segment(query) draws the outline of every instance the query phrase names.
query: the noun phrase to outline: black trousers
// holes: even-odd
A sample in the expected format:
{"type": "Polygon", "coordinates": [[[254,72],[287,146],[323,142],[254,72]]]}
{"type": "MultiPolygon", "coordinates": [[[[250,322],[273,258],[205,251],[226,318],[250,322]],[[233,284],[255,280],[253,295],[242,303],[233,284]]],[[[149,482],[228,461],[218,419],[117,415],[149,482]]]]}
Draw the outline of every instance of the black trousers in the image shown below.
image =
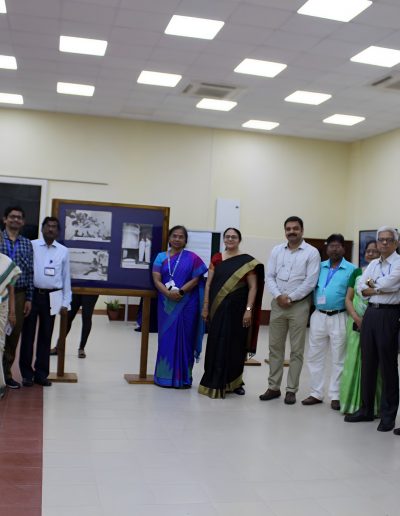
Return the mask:
{"type": "Polygon", "coordinates": [[[92,317],[96,303],[98,299],[99,295],[92,295],[72,294],[71,309],[68,313],[67,335],[71,329],[72,323],[81,306],[82,308],[82,327],[80,344],[79,348],[84,349],[86,345],[92,326],[92,317]]]}
{"type": "Polygon", "coordinates": [[[399,403],[398,347],[400,307],[388,308],[374,308],[369,305],[363,317],[360,340],[362,365],[361,366],[361,387],[362,405],[366,415],[374,416],[374,402],[378,368],[379,367],[382,378],[381,420],[385,423],[389,424],[395,421],[399,403]]]}
{"type": "Polygon", "coordinates": [[[32,303],[32,308],[29,316],[25,319],[22,331],[19,365],[22,377],[30,380],[34,377],[39,380],[44,380],[48,377],[49,371],[49,363],[51,342],[54,324],[55,316],[50,315],[50,311],[49,292],[41,293],[35,287],[32,303]],[[33,369],[32,366],[33,354],[37,323],[39,319],[39,327],[36,348],[36,355],[33,369]]]}

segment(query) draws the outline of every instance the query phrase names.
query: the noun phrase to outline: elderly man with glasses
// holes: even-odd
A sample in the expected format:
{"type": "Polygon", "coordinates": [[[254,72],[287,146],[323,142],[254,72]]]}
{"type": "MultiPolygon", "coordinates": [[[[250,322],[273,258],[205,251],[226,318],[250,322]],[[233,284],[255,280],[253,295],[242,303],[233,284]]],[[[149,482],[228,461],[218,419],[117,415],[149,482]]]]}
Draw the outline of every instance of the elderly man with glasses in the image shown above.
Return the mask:
{"type": "MultiPolygon", "coordinates": [[[[358,290],[361,295],[369,299],[368,306],[362,321],[360,341],[362,362],[361,371],[361,389],[362,405],[361,409],[353,414],[345,416],[345,422],[361,422],[374,420],[374,401],[378,368],[379,367],[383,381],[381,405],[381,420],[377,428],[378,431],[385,432],[393,430],[399,403],[398,348],[398,337],[400,326],[400,256],[396,251],[399,244],[399,235],[397,230],[388,226],[383,226],[377,230],[377,242],[380,258],[374,260],[368,265],[361,278],[358,290]]],[[[395,434],[400,436],[400,429],[396,429],[395,434]]]]}

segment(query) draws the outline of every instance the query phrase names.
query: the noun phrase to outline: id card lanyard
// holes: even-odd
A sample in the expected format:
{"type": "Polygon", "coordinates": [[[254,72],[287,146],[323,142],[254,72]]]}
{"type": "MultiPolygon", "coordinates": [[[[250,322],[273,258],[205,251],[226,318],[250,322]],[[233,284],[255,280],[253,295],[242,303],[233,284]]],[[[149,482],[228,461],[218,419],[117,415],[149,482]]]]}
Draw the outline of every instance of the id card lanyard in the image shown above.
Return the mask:
{"type": "Polygon", "coordinates": [[[8,256],[14,261],[15,256],[19,245],[19,240],[16,240],[14,246],[12,247],[9,239],[7,238],[8,239],[4,239],[6,244],[8,256]]]}
{"type": "Polygon", "coordinates": [[[328,273],[322,293],[322,295],[318,297],[317,302],[317,304],[321,305],[325,305],[326,303],[326,298],[325,291],[327,287],[331,281],[333,277],[337,272],[340,269],[341,261],[338,266],[335,268],[330,267],[328,273]]]}
{"type": "Polygon", "coordinates": [[[169,276],[172,281],[176,270],[178,266],[182,255],[184,251],[184,248],[179,255],[177,260],[171,273],[171,266],[170,259],[171,259],[169,250],[167,253],[168,261],[167,259],[168,264],[168,268],[169,276]]]}

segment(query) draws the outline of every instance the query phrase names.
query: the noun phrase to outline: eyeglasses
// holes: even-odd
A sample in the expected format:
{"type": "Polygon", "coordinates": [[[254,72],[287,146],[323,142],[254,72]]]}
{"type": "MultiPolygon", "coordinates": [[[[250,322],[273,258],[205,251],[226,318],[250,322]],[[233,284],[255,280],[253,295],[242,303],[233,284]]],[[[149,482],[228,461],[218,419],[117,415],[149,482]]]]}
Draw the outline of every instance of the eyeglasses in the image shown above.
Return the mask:
{"type": "Polygon", "coordinates": [[[22,220],[23,218],[23,216],[21,215],[8,215],[8,217],[6,218],[18,220],[22,220]]]}
{"type": "Polygon", "coordinates": [[[378,242],[383,243],[394,243],[395,239],[393,238],[378,238],[378,242]]]}
{"type": "Polygon", "coordinates": [[[228,240],[230,239],[231,240],[237,240],[239,237],[235,235],[227,235],[223,238],[228,240]]]}

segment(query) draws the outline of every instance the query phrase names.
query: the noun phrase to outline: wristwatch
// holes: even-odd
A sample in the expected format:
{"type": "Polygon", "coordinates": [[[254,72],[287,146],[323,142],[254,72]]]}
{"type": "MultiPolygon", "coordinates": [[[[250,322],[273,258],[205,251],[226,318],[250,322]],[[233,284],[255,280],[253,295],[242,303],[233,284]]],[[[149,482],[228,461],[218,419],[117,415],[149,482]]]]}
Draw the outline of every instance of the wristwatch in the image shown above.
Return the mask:
{"type": "Polygon", "coordinates": [[[185,293],[182,289],[179,289],[179,293],[182,297],[186,294],[185,293]]]}
{"type": "Polygon", "coordinates": [[[246,309],[246,311],[251,311],[252,309],[252,307],[251,306],[247,306],[246,309]]]}

